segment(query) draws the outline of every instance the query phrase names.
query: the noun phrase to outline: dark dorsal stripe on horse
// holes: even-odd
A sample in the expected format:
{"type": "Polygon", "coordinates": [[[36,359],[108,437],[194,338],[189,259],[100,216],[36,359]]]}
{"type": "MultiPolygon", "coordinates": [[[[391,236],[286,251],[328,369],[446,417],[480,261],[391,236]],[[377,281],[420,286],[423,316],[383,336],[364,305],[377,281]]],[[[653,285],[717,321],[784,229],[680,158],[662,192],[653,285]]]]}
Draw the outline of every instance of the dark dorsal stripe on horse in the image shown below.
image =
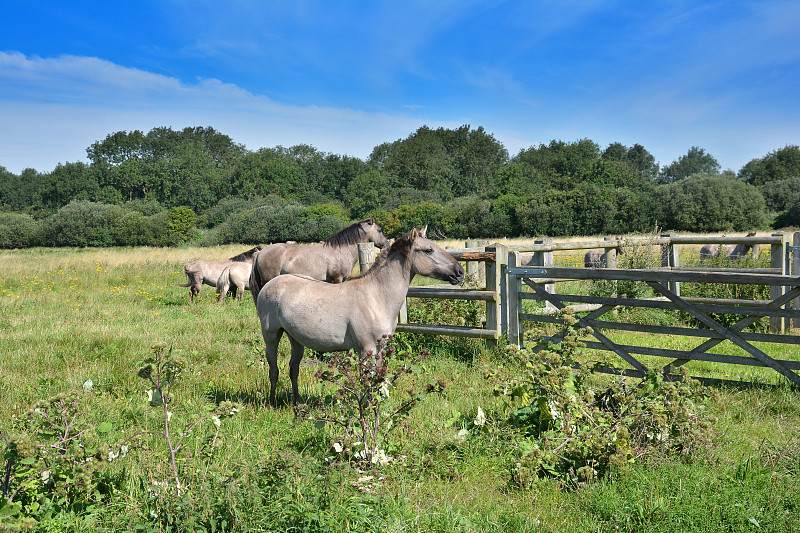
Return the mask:
{"type": "Polygon", "coordinates": [[[362,242],[365,232],[361,226],[362,223],[374,224],[374,219],[370,218],[359,222],[354,223],[324,240],[323,243],[326,246],[338,247],[354,245],[362,242]]]}
{"type": "Polygon", "coordinates": [[[236,255],[228,259],[231,261],[241,262],[250,260],[254,254],[262,249],[261,245],[236,255]]]}

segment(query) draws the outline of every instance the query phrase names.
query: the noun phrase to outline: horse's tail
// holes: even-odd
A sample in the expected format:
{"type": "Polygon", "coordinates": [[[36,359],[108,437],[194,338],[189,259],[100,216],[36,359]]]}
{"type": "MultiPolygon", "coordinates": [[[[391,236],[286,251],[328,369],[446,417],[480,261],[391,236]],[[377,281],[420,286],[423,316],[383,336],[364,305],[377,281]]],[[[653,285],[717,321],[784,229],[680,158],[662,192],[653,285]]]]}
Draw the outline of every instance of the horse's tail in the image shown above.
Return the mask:
{"type": "Polygon", "coordinates": [[[256,252],[253,256],[253,261],[248,284],[255,304],[257,304],[258,295],[264,284],[261,277],[259,270],[258,256],[260,252],[256,252]]]}
{"type": "Polygon", "coordinates": [[[230,266],[226,266],[221,273],[217,281],[218,302],[220,303],[223,302],[228,292],[230,285],[230,266]]]}

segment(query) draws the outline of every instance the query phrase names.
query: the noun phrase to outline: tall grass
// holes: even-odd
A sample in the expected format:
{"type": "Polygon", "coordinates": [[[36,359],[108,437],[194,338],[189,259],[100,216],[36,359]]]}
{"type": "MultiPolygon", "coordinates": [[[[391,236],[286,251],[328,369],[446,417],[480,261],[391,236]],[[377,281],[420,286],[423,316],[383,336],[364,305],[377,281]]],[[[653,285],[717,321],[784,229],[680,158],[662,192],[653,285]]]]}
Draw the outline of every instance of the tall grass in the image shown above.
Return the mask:
{"type": "MultiPolygon", "coordinates": [[[[280,350],[282,404],[275,410],[267,405],[268,382],[257,316],[251,299],[215,304],[213,288],[206,287],[190,306],[188,289],[175,286],[185,280],[181,264],[199,257],[226,258],[244,249],[234,246],[206,249],[35,249],[0,252],[0,433],[7,437],[20,432],[25,413],[38,401],[63,392],[77,392],[88,424],[112,424],[102,436],[113,443],[130,436],[135,429],[161,427],[160,411],[147,405],[146,383],[135,374],[155,343],[163,342],[188,363],[173,392],[175,420],[193,420],[227,399],[243,404],[243,411],[220,426],[221,443],[209,449],[202,430],[191,440],[180,464],[189,491],[176,499],[153,484],[166,451],[155,439],[109,464],[110,494],[97,496],[97,503],[40,516],[40,531],[154,530],[335,531],[789,531],[800,522],[800,491],[797,435],[800,431],[800,396],[786,385],[770,390],[721,389],[719,401],[708,406],[717,420],[711,449],[705,457],[635,465],[629,475],[574,489],[546,480],[525,492],[509,484],[514,446],[502,423],[507,414],[486,378],[488,370],[500,367],[509,372],[525,372],[501,350],[486,350],[478,340],[469,345],[431,340],[436,349],[424,364],[422,381],[441,380],[448,384],[443,394],[428,396],[392,435],[390,452],[396,460],[379,471],[364,471],[347,464],[327,462],[330,430],[296,420],[288,403],[288,342],[280,350]],[[465,438],[458,433],[480,408],[497,430],[465,438]]],[[[309,356],[302,366],[299,380],[303,397],[320,394],[313,375],[320,362],[309,356]]]]}

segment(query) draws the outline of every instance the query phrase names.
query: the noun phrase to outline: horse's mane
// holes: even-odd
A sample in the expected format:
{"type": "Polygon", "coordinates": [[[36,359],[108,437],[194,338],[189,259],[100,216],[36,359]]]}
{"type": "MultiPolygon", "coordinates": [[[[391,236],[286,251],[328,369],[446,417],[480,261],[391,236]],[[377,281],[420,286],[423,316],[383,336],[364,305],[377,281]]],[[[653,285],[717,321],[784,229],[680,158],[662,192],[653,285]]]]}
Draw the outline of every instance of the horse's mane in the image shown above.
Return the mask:
{"type": "Polygon", "coordinates": [[[339,247],[357,244],[362,241],[365,232],[361,226],[362,223],[372,221],[372,219],[365,219],[365,220],[351,224],[323,241],[323,245],[326,246],[339,247]]]}
{"type": "Polygon", "coordinates": [[[261,245],[255,247],[230,258],[228,260],[235,261],[246,261],[250,259],[254,254],[262,249],[261,245]]]}
{"type": "Polygon", "coordinates": [[[394,252],[399,252],[402,256],[407,258],[410,255],[411,251],[412,242],[408,235],[407,235],[397,239],[390,247],[384,247],[380,252],[377,257],[368,270],[350,279],[355,279],[363,277],[380,268],[388,260],[388,256],[394,252]]]}

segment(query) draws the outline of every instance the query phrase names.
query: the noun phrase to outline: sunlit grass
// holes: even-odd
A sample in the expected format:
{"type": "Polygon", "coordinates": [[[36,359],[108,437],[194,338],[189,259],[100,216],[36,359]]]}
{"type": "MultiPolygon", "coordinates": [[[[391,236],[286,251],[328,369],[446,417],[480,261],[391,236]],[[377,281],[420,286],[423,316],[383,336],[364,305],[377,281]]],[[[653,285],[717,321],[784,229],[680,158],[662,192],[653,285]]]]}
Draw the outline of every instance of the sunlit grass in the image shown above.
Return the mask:
{"type": "MultiPolygon", "coordinates": [[[[13,422],[38,400],[66,391],[81,391],[90,422],[111,421],[116,436],[128,435],[134,427],[158,428],[159,413],[147,406],[144,381],[135,375],[140,363],[151,354],[151,345],[162,341],[190,363],[175,392],[175,417],[191,418],[226,398],[242,403],[245,410],[222,427],[227,438],[214,458],[196,466],[230,474],[257,470],[264,459],[289,456],[316,469],[312,481],[334,495],[331,512],[348,516],[338,502],[359,502],[382,513],[373,530],[416,531],[611,531],[628,516],[634,485],[620,485],[614,509],[620,521],[608,517],[600,485],[573,491],[547,480],[531,492],[509,488],[509,471],[514,450],[496,435],[489,434],[462,442],[456,438],[460,425],[447,422],[456,416],[469,421],[480,406],[492,420],[502,421],[507,414],[485,374],[491,368],[523,372],[502,352],[477,348],[467,356],[440,350],[424,363],[426,372],[418,381],[441,379],[448,385],[443,394],[427,397],[390,439],[398,461],[387,469],[371,495],[362,492],[353,485],[363,473],[341,466],[326,467],[320,451],[331,435],[299,421],[285,403],[274,409],[265,404],[268,380],[259,325],[251,298],[216,305],[213,288],[205,286],[191,306],[188,289],[176,285],[185,282],[182,264],[200,257],[226,258],[246,248],[239,246],[209,248],[153,249],[37,249],[0,252],[0,430],[7,435],[13,422]],[[320,471],[342,481],[327,487],[320,471]],[[93,382],[92,392],[82,392],[87,379],[93,382]]],[[[739,462],[762,452],[767,442],[785,446],[800,432],[799,395],[783,383],[773,389],[722,389],[719,401],[709,407],[718,419],[716,444],[707,461],[680,468],[695,468],[711,485],[693,488],[712,494],[739,462]]],[[[148,496],[137,483],[148,466],[132,460],[124,468],[130,511],[148,496]]],[[[731,379],[745,378],[780,382],[759,369],[741,368],[734,373],[713,365],[696,367],[691,362],[690,370],[731,379]]],[[[319,393],[313,374],[323,363],[307,352],[299,377],[302,398],[319,393]]],[[[652,342],[662,347],[690,347],[700,340],[675,338],[655,340],[645,335],[622,333],[612,338],[626,344],[652,342]]],[[[279,397],[286,402],[288,389],[288,342],[281,343],[279,397]]],[[[784,498],[798,498],[796,485],[778,488],[784,498]]],[[[658,488],[679,495],[671,480],[658,488]]],[[[667,363],[660,358],[642,358],[655,367],[667,363]]],[[[800,357],[793,346],[781,359],[800,357]]],[[[641,465],[634,472],[646,477],[649,466],[641,465]]],[[[712,351],[734,353],[722,344],[712,351]]],[[[670,530],[667,521],[658,522],[661,531],[670,530]]],[[[303,475],[291,469],[286,475],[303,475]]]]}

